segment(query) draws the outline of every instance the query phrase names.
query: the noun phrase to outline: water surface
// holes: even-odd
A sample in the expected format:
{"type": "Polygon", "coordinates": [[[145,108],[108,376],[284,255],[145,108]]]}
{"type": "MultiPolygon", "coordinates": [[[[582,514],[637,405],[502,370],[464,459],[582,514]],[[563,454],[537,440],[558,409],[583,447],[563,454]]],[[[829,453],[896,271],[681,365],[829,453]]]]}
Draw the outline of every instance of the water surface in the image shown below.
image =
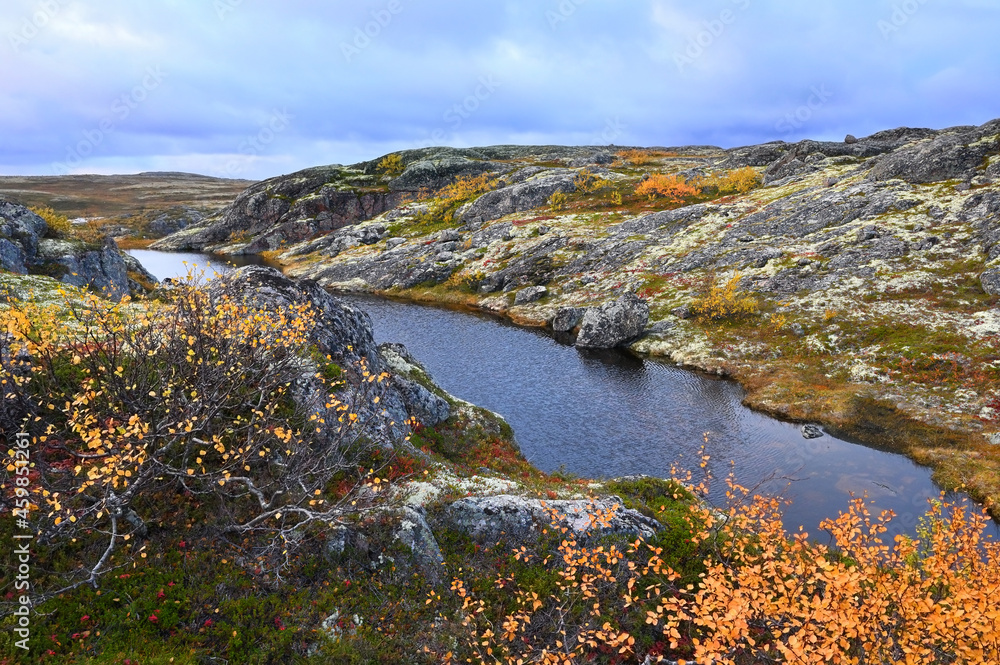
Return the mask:
{"type": "MultiPolygon", "coordinates": [[[[912,532],[930,500],[940,495],[929,470],[902,456],[825,435],[805,440],[798,427],[752,411],[741,404],[743,392],[737,384],[615,351],[587,352],[561,343],[543,331],[521,328],[495,317],[363,296],[340,296],[370,313],[378,342],[403,342],[443,388],[456,396],[499,413],[511,424],[524,455],[538,468],[549,472],[561,469],[584,477],[603,478],[634,474],[669,476],[673,465],[697,471],[701,447],[712,457],[707,467],[713,477],[711,501],[725,505],[725,477],[732,471],[740,484],[791,500],[785,511],[785,526],[793,530],[801,526],[821,540],[820,522],[847,508],[851,493],[868,496],[874,514],[889,508],[896,513],[893,532],[912,532]]],[[[234,263],[262,263],[255,257],[227,257],[135,250],[131,252],[159,279],[186,273],[182,261],[225,271],[234,263]]]]}

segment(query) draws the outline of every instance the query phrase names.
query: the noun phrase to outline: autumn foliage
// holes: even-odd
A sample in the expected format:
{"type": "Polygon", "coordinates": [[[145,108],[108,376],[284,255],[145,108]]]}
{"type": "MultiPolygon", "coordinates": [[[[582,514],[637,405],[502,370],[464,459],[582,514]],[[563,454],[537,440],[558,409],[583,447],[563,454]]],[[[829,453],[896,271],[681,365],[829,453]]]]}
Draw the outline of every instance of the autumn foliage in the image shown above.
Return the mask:
{"type": "MultiPolygon", "coordinates": [[[[174,288],[162,303],[112,303],[93,296],[70,307],[69,319],[55,324],[54,313],[23,304],[0,311],[0,377],[4,394],[0,430],[8,441],[19,431],[32,436],[31,519],[41,542],[77,547],[75,566],[61,577],[66,588],[95,583],[101,575],[130,558],[122,548],[145,538],[162,505],[154,498],[164,492],[183,492],[211,508],[218,539],[238,549],[255,568],[279,574],[290,565],[296,545],[291,535],[316,524],[333,525],[373,504],[378,493],[376,469],[358,471],[369,450],[384,443],[384,435],[361,426],[378,403],[379,387],[385,378],[357,369],[359,387],[346,391],[339,368],[327,357],[319,356],[309,338],[316,316],[307,304],[264,310],[232,297],[223,277],[209,289],[190,282],[174,288]]],[[[14,507],[13,463],[0,473],[0,501],[8,515],[14,507]]]]}
{"type": "Polygon", "coordinates": [[[688,197],[693,197],[699,195],[701,190],[696,186],[687,182],[683,177],[675,175],[653,174],[636,186],[636,194],[645,195],[651,200],[662,198],[671,203],[677,203],[688,197]]]}
{"type": "MultiPolygon", "coordinates": [[[[514,610],[498,616],[456,577],[451,589],[461,600],[474,663],[678,662],[741,665],[753,663],[847,663],[868,665],[894,663],[1000,663],[1000,611],[994,602],[1000,587],[1000,544],[982,539],[987,516],[943,501],[933,502],[916,539],[898,535],[892,543],[883,539],[893,515],[870,516],[863,499],[855,499],[845,513],[820,525],[833,538],[831,547],[811,541],[807,533],[787,534],[781,524],[778,501],[748,495],[747,490],[731,484],[730,495],[743,499],[725,513],[703,509],[692,512],[690,539],[705,553],[698,579],[686,579],[667,562],[668,552],[639,538],[623,544],[589,542],[565,529],[556,554],[541,561],[557,574],[558,584],[543,591],[498,576],[496,584],[515,593],[514,610]]],[[[608,522],[610,515],[593,515],[594,526],[608,522]]],[[[518,557],[545,556],[522,549],[518,557]]]]}

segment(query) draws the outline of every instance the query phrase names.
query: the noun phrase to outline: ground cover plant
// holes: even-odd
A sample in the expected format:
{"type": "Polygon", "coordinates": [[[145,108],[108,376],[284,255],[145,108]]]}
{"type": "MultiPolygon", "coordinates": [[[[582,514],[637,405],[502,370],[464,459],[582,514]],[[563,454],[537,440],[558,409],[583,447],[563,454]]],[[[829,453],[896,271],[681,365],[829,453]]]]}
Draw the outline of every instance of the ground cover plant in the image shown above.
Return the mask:
{"type": "MultiPolygon", "coordinates": [[[[982,539],[986,516],[942,500],[931,505],[916,536],[884,540],[892,515],[870,516],[861,498],[823,526],[830,541],[783,529],[780,504],[729,482],[730,505],[713,508],[703,502],[708,487],[684,473],[671,480],[636,477],[601,483],[538,472],[519,456],[509,429],[470,412],[416,432],[409,455],[365,427],[385,377],[335,363],[316,349],[309,336],[317,315],[304,305],[264,311],[232,296],[222,280],[215,286],[182,285],[147,303],[111,303],[80,293],[59,308],[24,300],[2,309],[2,428],[6,442],[26,431],[33,439],[30,467],[9,452],[2,474],[3,535],[11,539],[17,515],[26,513],[37,532],[31,593],[36,601],[29,660],[14,644],[15,570],[7,560],[0,583],[0,658],[10,662],[96,663],[297,662],[627,663],[673,661],[725,663],[993,663],[1000,657],[1000,615],[992,601],[1000,587],[1000,546],[982,539]],[[549,508],[554,523],[534,540],[478,539],[447,521],[448,505],[469,492],[451,489],[424,507],[444,562],[437,570],[419,566],[397,534],[399,516],[389,509],[413,478],[429,481],[444,471],[458,479],[486,473],[518,481],[521,492],[547,501],[594,492],[619,499],[589,516],[589,529],[569,529],[557,508],[549,508]],[[637,510],[661,525],[651,536],[606,532],[618,509],[637,510]],[[19,502],[18,477],[29,478],[28,506],[19,502]],[[298,400],[311,384],[322,403],[298,400]]],[[[717,296],[727,303],[741,297],[735,278],[717,296]]]]}

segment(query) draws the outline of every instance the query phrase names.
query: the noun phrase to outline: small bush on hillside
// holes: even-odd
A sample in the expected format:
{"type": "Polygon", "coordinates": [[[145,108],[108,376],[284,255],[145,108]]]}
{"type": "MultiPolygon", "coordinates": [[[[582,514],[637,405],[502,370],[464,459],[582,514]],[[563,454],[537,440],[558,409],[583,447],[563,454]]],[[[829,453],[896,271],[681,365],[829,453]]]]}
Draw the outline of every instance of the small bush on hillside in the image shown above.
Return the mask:
{"type": "Polygon", "coordinates": [[[760,186],[763,182],[761,174],[751,167],[743,167],[720,174],[697,178],[692,182],[702,190],[708,192],[714,192],[720,195],[745,194],[760,186]]]}
{"type": "Polygon", "coordinates": [[[73,227],[67,216],[58,213],[50,207],[38,206],[40,207],[29,207],[30,210],[44,219],[48,226],[47,236],[55,238],[65,238],[73,235],[73,227]]]}
{"type": "Polygon", "coordinates": [[[567,195],[561,191],[556,191],[549,197],[548,202],[551,210],[556,211],[560,211],[565,209],[567,201],[567,195]]]}
{"type": "Polygon", "coordinates": [[[651,201],[662,197],[671,203],[677,203],[686,198],[696,196],[701,193],[698,187],[685,181],[683,177],[675,175],[653,174],[637,186],[636,193],[640,195],[646,195],[651,201]]]}
{"type": "Polygon", "coordinates": [[[395,177],[402,173],[404,169],[404,167],[401,156],[398,154],[391,154],[382,158],[377,165],[377,169],[384,174],[391,177],[395,177]]]}
{"type": "Polygon", "coordinates": [[[240,551],[246,565],[278,579],[291,563],[303,533],[312,525],[335,525],[377,503],[383,482],[368,464],[373,449],[390,444],[386,435],[363,425],[375,421],[379,389],[387,377],[358,369],[357,388],[347,389],[329,358],[319,357],[309,339],[316,315],[306,304],[264,311],[231,296],[224,277],[209,290],[191,282],[171,289],[166,302],[142,310],[130,303],[111,303],[92,296],[81,305],[68,305],[69,319],[61,322],[31,304],[15,304],[0,311],[0,388],[3,392],[0,434],[11,443],[20,432],[30,437],[31,468],[22,487],[19,461],[0,469],[0,509],[28,518],[58,564],[45,562],[52,575],[31,581],[36,602],[84,584],[96,585],[101,576],[129,561],[164,507],[155,497],[181,493],[197,498],[210,516],[204,527],[214,532],[218,544],[240,551]]]}
{"type": "Polygon", "coordinates": [[[692,310],[701,320],[712,320],[737,319],[758,313],[758,302],[754,297],[743,292],[739,288],[741,274],[737,272],[722,285],[716,284],[714,276],[710,276],[706,292],[692,304],[692,310]]]}

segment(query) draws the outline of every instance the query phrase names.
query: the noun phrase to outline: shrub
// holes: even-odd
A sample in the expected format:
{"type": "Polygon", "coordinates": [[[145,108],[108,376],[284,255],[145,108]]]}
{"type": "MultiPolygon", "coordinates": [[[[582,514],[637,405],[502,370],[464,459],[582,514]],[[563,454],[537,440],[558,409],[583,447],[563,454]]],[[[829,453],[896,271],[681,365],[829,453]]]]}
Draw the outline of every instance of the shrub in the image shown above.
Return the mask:
{"type": "MultiPolygon", "coordinates": [[[[556,555],[520,548],[514,557],[548,567],[558,575],[556,587],[498,575],[496,586],[514,597],[513,610],[490,605],[460,578],[452,580],[452,593],[462,602],[461,619],[467,631],[466,652],[478,663],[685,662],[738,664],[749,663],[996,663],[1000,657],[1000,627],[993,597],[1000,582],[1000,544],[983,538],[988,516],[942,500],[933,502],[918,530],[920,541],[900,536],[892,546],[882,541],[893,515],[889,512],[872,519],[862,498],[852,500],[847,511],[820,526],[832,536],[831,548],[811,541],[806,533],[789,534],[783,529],[778,501],[757,496],[730,482],[733,506],[723,512],[694,507],[680,532],[692,546],[690,557],[704,556],[704,569],[693,581],[665,560],[665,549],[641,538],[622,544],[606,540],[586,543],[553,520],[553,528],[561,540],[556,555]]],[[[591,524],[608,523],[611,514],[591,514],[591,524]]],[[[449,652],[444,662],[467,662],[449,652]]]]}
{"type": "MultiPolygon", "coordinates": [[[[359,367],[356,387],[348,389],[328,367],[330,358],[316,359],[310,336],[316,314],[305,304],[264,311],[232,298],[225,277],[219,277],[210,290],[190,282],[170,290],[167,302],[143,310],[128,302],[116,304],[91,296],[82,306],[69,304],[70,318],[59,329],[37,311],[16,304],[0,312],[0,385],[4,391],[0,433],[9,442],[21,431],[32,436],[31,502],[40,507],[32,517],[39,541],[72,553],[73,564],[49,587],[33,582],[38,601],[85,584],[94,584],[111,568],[122,564],[121,550],[128,541],[142,540],[161,507],[153,498],[163,492],[185,492],[207,505],[216,539],[241,551],[246,563],[281,578],[306,527],[342,521],[377,502],[382,481],[367,463],[373,448],[389,445],[386,434],[370,431],[385,375],[376,376],[359,367]]],[[[25,495],[12,483],[17,464],[0,471],[0,506],[9,513],[25,495]]]]}
{"type": "Polygon", "coordinates": [[[402,173],[404,169],[404,165],[400,154],[393,154],[387,155],[380,160],[377,165],[377,169],[384,174],[391,177],[395,177],[402,173]]]}
{"type": "Polygon", "coordinates": [[[548,198],[548,203],[552,211],[560,211],[565,209],[567,200],[567,195],[561,191],[556,191],[548,198]]]}
{"type": "Polygon", "coordinates": [[[685,198],[700,195],[700,190],[697,186],[687,183],[682,177],[674,175],[669,176],[662,174],[653,174],[637,186],[636,193],[640,195],[646,195],[652,200],[661,197],[672,203],[680,202],[685,198]]]}
{"type": "Polygon", "coordinates": [[[449,205],[466,201],[496,188],[498,180],[489,174],[485,173],[478,176],[465,176],[457,178],[454,182],[442,189],[439,196],[449,205]]]}
{"type": "Polygon", "coordinates": [[[754,297],[740,291],[739,286],[742,275],[737,271],[726,283],[720,286],[716,283],[714,275],[709,277],[707,292],[692,304],[692,311],[700,318],[706,320],[716,320],[741,318],[754,314],[758,311],[758,303],[754,297]]]}
{"type": "Polygon", "coordinates": [[[762,182],[762,177],[756,170],[751,167],[742,167],[728,172],[716,181],[720,194],[744,194],[760,186],[762,182]]]}
{"type": "Polygon", "coordinates": [[[73,235],[73,227],[67,216],[58,213],[51,208],[42,206],[38,207],[29,207],[29,209],[44,219],[48,226],[47,236],[64,238],[73,235]]]}
{"type": "Polygon", "coordinates": [[[637,149],[626,149],[616,153],[616,157],[625,162],[634,166],[645,166],[654,163],[657,158],[678,156],[676,152],[671,152],[659,150],[637,149]]]}
{"type": "Polygon", "coordinates": [[[610,182],[591,173],[585,171],[579,173],[574,180],[574,184],[578,192],[586,194],[595,192],[610,184],[610,182]]]}

